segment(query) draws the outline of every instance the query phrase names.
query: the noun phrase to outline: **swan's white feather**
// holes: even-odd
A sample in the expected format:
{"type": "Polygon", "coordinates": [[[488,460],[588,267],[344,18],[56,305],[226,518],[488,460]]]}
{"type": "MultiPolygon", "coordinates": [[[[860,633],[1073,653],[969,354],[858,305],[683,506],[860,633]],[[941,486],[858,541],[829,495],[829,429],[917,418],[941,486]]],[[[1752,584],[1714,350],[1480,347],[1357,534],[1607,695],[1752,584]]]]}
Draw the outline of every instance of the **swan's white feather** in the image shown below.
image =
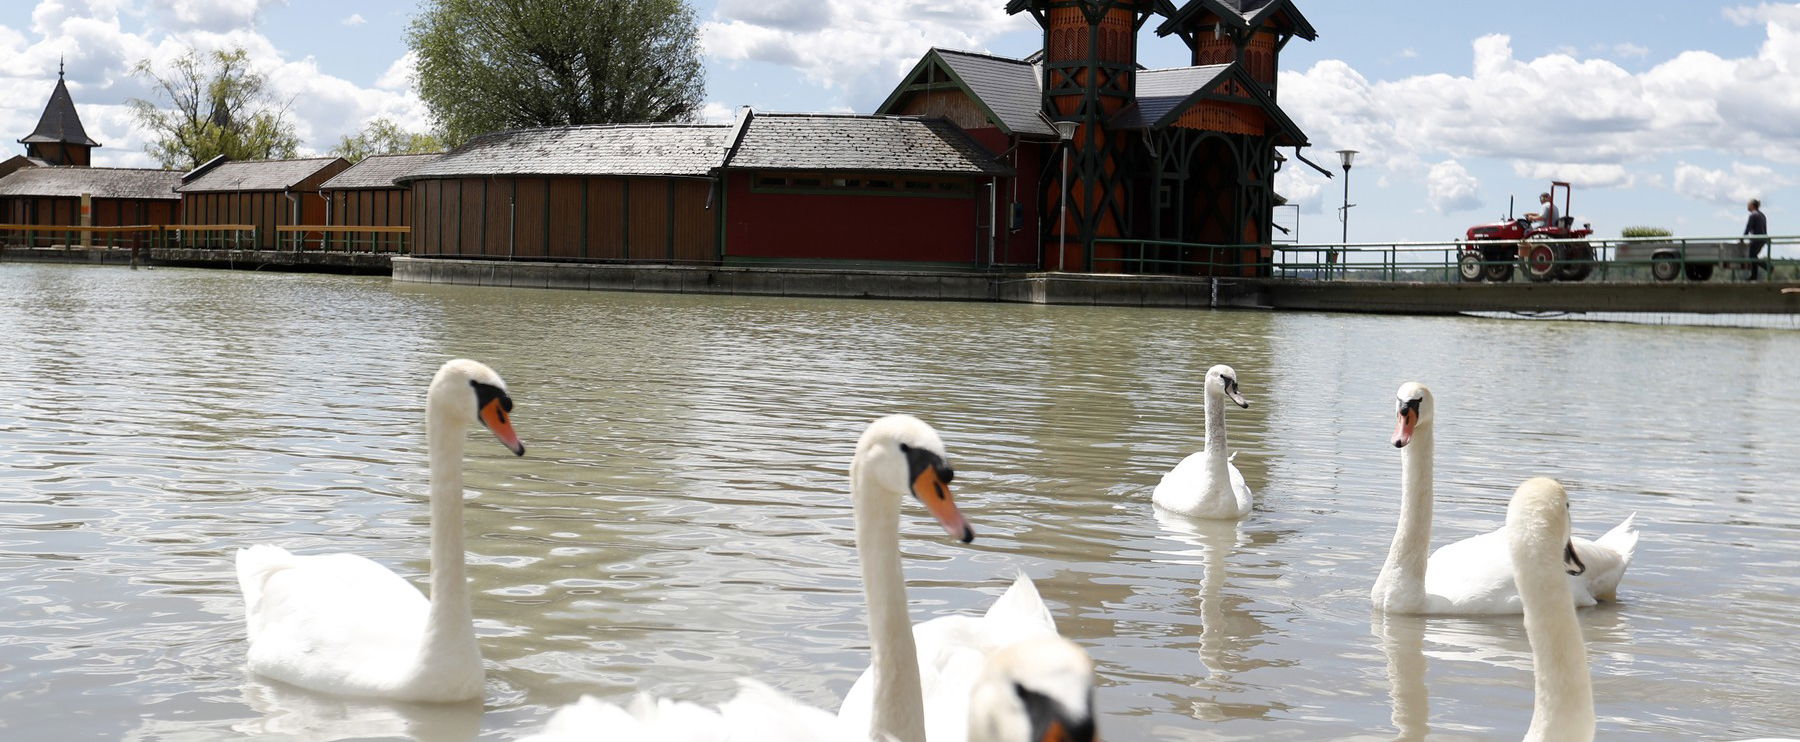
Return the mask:
{"type": "MultiPolygon", "coordinates": [[[[1030,578],[1021,573],[1003,594],[979,617],[956,615],[941,616],[915,625],[913,630],[920,670],[920,681],[925,701],[927,738],[933,742],[962,742],[967,736],[969,699],[988,655],[1014,643],[1036,637],[1058,634],[1051,614],[1030,578]]],[[[872,670],[867,668],[846,696],[837,715],[852,729],[867,729],[873,712],[874,679],[872,670]]]]}
{"type": "Polygon", "coordinates": [[[694,703],[639,694],[625,708],[588,696],[557,711],[541,732],[524,738],[523,742],[838,742],[855,739],[832,713],[800,703],[756,680],[740,678],[738,695],[714,709],[694,703]]]}
{"type": "MultiPolygon", "coordinates": [[[[1495,615],[1518,614],[1523,610],[1515,583],[1513,565],[1508,547],[1506,527],[1471,537],[1440,547],[1429,557],[1425,579],[1426,613],[1446,615],[1495,615]]],[[[1586,567],[1585,573],[1568,578],[1575,606],[1593,606],[1600,600],[1612,600],[1625,571],[1633,556],[1638,538],[1634,513],[1596,542],[1577,537],[1572,539],[1574,548],[1586,567]]]]}

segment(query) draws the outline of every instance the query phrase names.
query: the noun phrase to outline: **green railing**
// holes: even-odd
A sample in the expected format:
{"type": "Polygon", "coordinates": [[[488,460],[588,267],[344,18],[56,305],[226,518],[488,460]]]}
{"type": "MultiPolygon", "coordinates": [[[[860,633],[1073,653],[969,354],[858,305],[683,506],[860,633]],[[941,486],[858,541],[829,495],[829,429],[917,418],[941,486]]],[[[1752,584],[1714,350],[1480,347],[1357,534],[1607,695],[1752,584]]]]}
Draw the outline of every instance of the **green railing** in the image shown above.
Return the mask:
{"type": "Polygon", "coordinates": [[[1512,282],[1599,281],[1622,282],[1748,280],[1753,262],[1762,280],[1800,281],[1800,236],[1769,236],[1755,259],[1748,257],[1750,246],[1742,237],[1669,237],[1594,239],[1532,239],[1521,242],[1470,242],[1466,241],[1252,245],[1216,245],[1150,240],[1100,240],[1092,268],[1095,272],[1397,282],[1512,282]]]}

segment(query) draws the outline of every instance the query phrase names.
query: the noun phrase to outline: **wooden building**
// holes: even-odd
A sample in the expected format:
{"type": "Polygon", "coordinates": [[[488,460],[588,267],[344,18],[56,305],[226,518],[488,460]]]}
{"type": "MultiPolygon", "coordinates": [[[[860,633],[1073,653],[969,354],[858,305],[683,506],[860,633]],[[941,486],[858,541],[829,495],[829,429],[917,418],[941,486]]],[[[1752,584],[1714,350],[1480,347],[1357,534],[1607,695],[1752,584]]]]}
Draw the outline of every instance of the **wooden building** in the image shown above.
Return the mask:
{"type": "MultiPolygon", "coordinates": [[[[441,153],[418,154],[374,155],[367,157],[322,183],[320,187],[328,200],[326,224],[339,227],[403,227],[412,225],[411,189],[395,182],[396,178],[407,175],[440,157],[441,153]]],[[[401,235],[370,235],[375,247],[385,249],[402,245],[401,235]]]]}
{"type": "MultiPolygon", "coordinates": [[[[249,225],[255,228],[255,248],[272,249],[285,244],[276,226],[326,224],[327,202],[320,185],[351,166],[345,159],[337,157],[259,161],[227,161],[222,156],[180,176],[181,184],[175,189],[181,199],[181,223],[188,225],[249,225]]],[[[205,244],[206,235],[199,235],[191,244],[205,244]]]]}
{"type": "Polygon", "coordinates": [[[59,65],[59,77],[34,132],[18,141],[26,146],[26,156],[47,165],[85,167],[91,165],[91,149],[102,146],[87,135],[76,111],[59,65]]]}
{"type": "MultiPolygon", "coordinates": [[[[91,225],[102,227],[150,225],[158,226],[177,222],[181,199],[173,190],[182,176],[179,172],[162,170],[76,167],[23,167],[0,178],[0,223],[54,227],[80,226],[81,197],[84,193],[90,195],[91,225]]],[[[144,239],[147,235],[132,235],[133,239],[144,239]]],[[[21,237],[14,232],[13,240],[21,237]]]]}
{"type": "Polygon", "coordinates": [[[397,180],[411,189],[414,254],[489,258],[619,260],[676,263],[717,262],[720,205],[713,175],[726,148],[730,126],[669,124],[663,125],[577,126],[507,131],[481,135],[397,180]]]}
{"type": "Polygon", "coordinates": [[[1275,204],[1274,175],[1286,160],[1275,148],[1294,147],[1294,160],[1331,175],[1299,154],[1309,140],[1275,102],[1279,51],[1293,37],[1316,39],[1316,32],[1289,0],[1192,0],[1179,7],[1170,0],[1008,0],[1008,13],[1028,13],[1044,30],[1043,51],[1024,60],[932,49],[906,76],[877,112],[940,116],[957,124],[1012,166],[1018,176],[1006,185],[1011,229],[1004,254],[1011,262],[1025,236],[1042,245],[1040,267],[1056,270],[1247,275],[1267,264],[1275,204]],[[1192,66],[1148,71],[1138,65],[1138,31],[1159,15],[1158,34],[1178,36],[1191,49],[1192,66]]]}
{"type": "Polygon", "coordinates": [[[958,127],[942,119],[834,114],[758,114],[745,108],[734,128],[739,132],[721,170],[726,196],[723,260],[728,263],[853,263],[892,267],[970,267],[998,262],[998,239],[992,227],[998,214],[995,185],[1013,172],[958,127]]]}

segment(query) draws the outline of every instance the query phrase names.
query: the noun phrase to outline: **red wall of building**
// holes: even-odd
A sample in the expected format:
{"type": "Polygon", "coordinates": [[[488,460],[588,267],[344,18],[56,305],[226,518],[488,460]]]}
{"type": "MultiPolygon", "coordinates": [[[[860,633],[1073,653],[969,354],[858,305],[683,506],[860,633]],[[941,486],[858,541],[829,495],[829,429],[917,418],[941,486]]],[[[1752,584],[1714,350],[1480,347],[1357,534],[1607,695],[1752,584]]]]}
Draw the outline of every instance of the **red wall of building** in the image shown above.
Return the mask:
{"type": "Polygon", "coordinates": [[[1038,193],[1043,159],[1053,144],[1019,140],[1003,133],[996,127],[964,130],[970,137],[997,156],[1004,155],[1003,162],[1015,169],[1016,176],[1000,179],[1000,233],[996,251],[996,263],[1037,266],[1039,262],[1040,200],[1038,193]],[[1022,211],[1018,231],[1011,230],[1009,211],[1013,202],[1020,204],[1022,211]]]}
{"type": "MultiPolygon", "coordinates": [[[[847,260],[977,264],[986,262],[986,185],[990,178],[970,178],[972,196],[948,197],[810,192],[778,192],[751,188],[756,171],[734,171],[727,177],[726,256],[732,258],[847,260]]],[[[820,177],[869,177],[905,180],[905,176],[831,173],[820,177]]]]}

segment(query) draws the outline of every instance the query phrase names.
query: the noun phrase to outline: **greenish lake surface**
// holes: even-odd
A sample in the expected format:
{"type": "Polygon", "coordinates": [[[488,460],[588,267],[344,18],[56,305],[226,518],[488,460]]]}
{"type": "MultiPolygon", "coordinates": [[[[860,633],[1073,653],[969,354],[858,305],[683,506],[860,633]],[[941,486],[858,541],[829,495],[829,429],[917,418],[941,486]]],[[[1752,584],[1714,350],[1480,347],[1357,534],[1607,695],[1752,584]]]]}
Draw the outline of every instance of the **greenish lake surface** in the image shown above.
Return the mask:
{"type": "Polygon", "coordinates": [[[1644,538],[1616,603],[1583,611],[1602,738],[1687,741],[1800,733],[1800,335],[1780,331],[1400,317],[589,293],[395,284],[386,279],[244,272],[0,264],[0,739],[507,739],[539,728],[552,709],[585,693],[623,702],[635,690],[718,702],[744,674],[831,709],[868,662],[845,471],[858,433],[878,415],[909,411],[940,429],[955,465],[958,497],[981,537],[959,545],[910,504],[903,538],[914,618],[981,611],[1021,569],[1036,579],[1063,632],[1091,652],[1100,671],[1101,734],[1108,740],[1517,740],[1531,711],[1530,655],[1519,618],[1372,621],[1367,593],[1389,545],[1399,505],[1399,454],[1390,446],[1395,388],[1408,379],[1431,384],[1439,406],[1435,545],[1499,526],[1512,488],[1530,475],[1554,476],[1570,486],[1576,532],[1592,538],[1636,511],[1644,538]],[[484,706],[394,706],[317,697],[248,676],[233,551],[255,543],[366,555],[421,583],[427,566],[423,388],[439,364],[458,355],[486,361],[507,378],[528,456],[516,459],[482,434],[469,442],[467,525],[474,608],[490,678],[484,706]],[[1212,363],[1232,364],[1253,407],[1228,416],[1237,463],[1258,495],[1255,513],[1239,523],[1203,523],[1155,514],[1149,493],[1163,472],[1201,445],[1200,382],[1212,363]]]}

